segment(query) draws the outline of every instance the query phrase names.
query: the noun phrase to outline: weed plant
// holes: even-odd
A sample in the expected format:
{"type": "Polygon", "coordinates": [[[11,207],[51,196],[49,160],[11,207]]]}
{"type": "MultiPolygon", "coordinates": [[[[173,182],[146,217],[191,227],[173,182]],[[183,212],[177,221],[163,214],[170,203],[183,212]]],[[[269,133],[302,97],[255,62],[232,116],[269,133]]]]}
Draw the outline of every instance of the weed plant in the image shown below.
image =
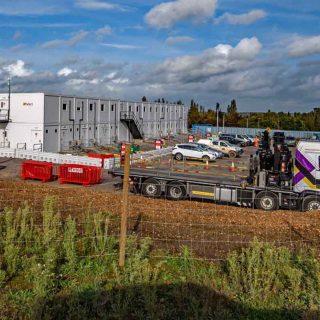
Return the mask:
{"type": "Polygon", "coordinates": [[[15,212],[9,208],[5,209],[0,216],[0,319],[7,319],[266,319],[320,319],[319,307],[320,299],[320,264],[314,252],[308,248],[293,251],[289,249],[255,241],[238,252],[231,252],[221,264],[196,259],[187,247],[182,247],[179,255],[171,255],[167,252],[154,250],[151,239],[132,236],[127,237],[126,263],[124,268],[118,268],[118,240],[110,233],[110,214],[102,212],[94,213],[88,210],[80,221],[71,215],[64,220],[55,208],[54,198],[46,198],[40,218],[27,204],[15,212]]]}

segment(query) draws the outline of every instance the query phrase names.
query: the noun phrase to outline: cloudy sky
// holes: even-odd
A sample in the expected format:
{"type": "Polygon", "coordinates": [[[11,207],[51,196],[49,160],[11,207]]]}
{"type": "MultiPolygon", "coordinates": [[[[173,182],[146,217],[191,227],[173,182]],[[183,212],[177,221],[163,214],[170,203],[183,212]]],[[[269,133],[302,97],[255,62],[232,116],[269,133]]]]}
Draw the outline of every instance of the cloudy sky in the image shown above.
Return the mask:
{"type": "Polygon", "coordinates": [[[0,76],[0,89],[5,92],[7,76],[11,76],[14,91],[74,94],[140,100],[144,94],[151,100],[162,97],[173,102],[181,98],[187,105],[192,97],[207,107],[213,106],[217,101],[225,107],[231,99],[235,98],[241,111],[277,110],[288,111],[308,111],[320,104],[320,0],[171,0],[1,0],[0,5],[0,76]]]}

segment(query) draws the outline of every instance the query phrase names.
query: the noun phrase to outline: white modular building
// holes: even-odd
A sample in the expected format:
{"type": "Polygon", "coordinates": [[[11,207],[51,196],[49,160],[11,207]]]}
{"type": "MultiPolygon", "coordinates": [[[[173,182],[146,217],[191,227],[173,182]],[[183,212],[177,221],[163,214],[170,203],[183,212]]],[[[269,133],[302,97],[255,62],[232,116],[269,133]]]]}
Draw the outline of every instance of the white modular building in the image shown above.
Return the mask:
{"type": "Polygon", "coordinates": [[[48,152],[60,152],[69,150],[76,145],[80,145],[84,147],[91,147],[95,145],[108,145],[124,141],[133,141],[133,139],[158,138],[169,134],[174,135],[187,132],[187,109],[184,105],[178,104],[142,102],[135,102],[97,98],[65,96],[42,93],[12,93],[9,102],[8,94],[0,94],[0,148],[18,148],[30,150],[40,150],[48,152]]]}

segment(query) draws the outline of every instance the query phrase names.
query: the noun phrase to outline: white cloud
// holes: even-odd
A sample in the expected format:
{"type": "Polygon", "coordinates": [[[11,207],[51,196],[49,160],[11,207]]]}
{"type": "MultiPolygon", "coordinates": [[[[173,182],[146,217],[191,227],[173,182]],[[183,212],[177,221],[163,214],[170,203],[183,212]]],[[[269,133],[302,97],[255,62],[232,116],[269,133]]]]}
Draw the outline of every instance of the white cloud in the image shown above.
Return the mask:
{"type": "Polygon", "coordinates": [[[69,46],[73,46],[75,45],[86,37],[90,33],[86,31],[81,31],[79,32],[69,39],[68,44],[69,46]]]}
{"type": "Polygon", "coordinates": [[[8,72],[11,77],[27,77],[33,74],[34,73],[33,70],[25,68],[25,62],[21,60],[17,60],[16,62],[5,67],[3,69],[8,72]]]}
{"type": "Polygon", "coordinates": [[[66,67],[63,68],[57,72],[58,77],[59,76],[63,76],[66,77],[75,72],[75,71],[70,68],[66,67]]]}
{"type": "Polygon", "coordinates": [[[300,57],[308,55],[316,54],[320,54],[320,36],[313,36],[311,37],[300,37],[295,39],[288,47],[288,52],[291,57],[300,57]]]}
{"type": "Polygon", "coordinates": [[[14,52],[18,52],[24,49],[26,46],[25,44],[19,44],[10,48],[10,51],[14,52]]]}
{"type": "Polygon", "coordinates": [[[41,48],[46,49],[55,48],[60,46],[67,45],[68,41],[66,40],[62,40],[57,39],[49,41],[48,41],[42,44],[41,47],[41,48]]]}
{"type": "Polygon", "coordinates": [[[127,84],[129,81],[129,79],[125,78],[116,78],[118,79],[114,79],[111,81],[115,84],[127,84]]]}
{"type": "Polygon", "coordinates": [[[178,36],[172,37],[173,36],[166,38],[166,43],[170,45],[172,45],[182,43],[187,43],[192,42],[195,40],[191,37],[187,36],[178,36]]]}
{"type": "Polygon", "coordinates": [[[186,20],[190,20],[194,22],[200,22],[212,16],[216,8],[217,0],[177,0],[170,2],[165,2],[158,5],[153,8],[147,13],[145,17],[145,21],[151,26],[157,28],[168,28],[180,21],[186,20]]]}
{"type": "Polygon", "coordinates": [[[96,30],[96,34],[99,38],[103,38],[104,37],[112,34],[112,28],[110,26],[107,26],[100,28],[96,30]]]}
{"type": "Polygon", "coordinates": [[[46,49],[55,48],[61,46],[74,46],[88,36],[89,32],[85,31],[80,31],[74,35],[68,40],[57,39],[46,42],[41,45],[41,48],[46,49]]]}
{"type": "Polygon", "coordinates": [[[38,0],[2,0],[0,7],[0,14],[2,15],[13,16],[48,15],[54,14],[58,14],[63,12],[63,6],[59,5],[57,1],[53,0],[40,1],[38,0]]]}
{"type": "Polygon", "coordinates": [[[211,77],[223,73],[233,71],[245,68],[252,62],[260,51],[262,46],[256,37],[243,39],[234,47],[224,44],[220,44],[212,48],[207,49],[198,55],[192,56],[183,56],[172,59],[169,59],[157,66],[155,72],[158,76],[157,81],[162,81],[166,83],[173,83],[198,82],[205,81],[211,77]]]}
{"type": "Polygon", "coordinates": [[[126,50],[137,49],[141,49],[145,47],[140,46],[124,44],[105,43],[104,43],[101,45],[111,48],[126,50]]]}
{"type": "Polygon", "coordinates": [[[13,40],[15,40],[15,41],[21,38],[22,37],[22,33],[20,31],[16,31],[13,36],[13,40]]]}
{"type": "Polygon", "coordinates": [[[108,10],[121,9],[122,7],[117,4],[111,3],[111,2],[96,0],[76,0],[75,2],[76,6],[77,6],[83,9],[92,10],[108,10]]]}
{"type": "Polygon", "coordinates": [[[216,24],[220,23],[239,24],[251,24],[267,16],[266,12],[262,10],[253,10],[249,12],[248,13],[236,15],[234,14],[226,13],[214,20],[216,24]]]}

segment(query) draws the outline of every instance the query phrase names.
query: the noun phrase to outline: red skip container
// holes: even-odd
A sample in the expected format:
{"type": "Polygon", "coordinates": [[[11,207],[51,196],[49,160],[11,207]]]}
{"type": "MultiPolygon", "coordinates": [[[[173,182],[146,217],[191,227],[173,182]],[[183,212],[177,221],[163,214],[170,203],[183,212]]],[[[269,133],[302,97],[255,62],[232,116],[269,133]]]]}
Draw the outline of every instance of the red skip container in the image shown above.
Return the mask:
{"type": "Polygon", "coordinates": [[[59,180],[60,184],[67,183],[72,183],[85,185],[87,186],[101,183],[103,178],[103,172],[102,168],[98,167],[89,166],[73,164],[65,164],[60,166],[59,173],[59,180]]]}
{"type": "Polygon", "coordinates": [[[102,160],[102,167],[104,167],[104,160],[107,159],[112,159],[114,158],[114,154],[94,154],[90,153],[89,155],[88,153],[88,157],[93,158],[97,158],[102,160]]]}
{"type": "Polygon", "coordinates": [[[52,163],[40,162],[28,160],[29,161],[23,161],[21,167],[21,179],[25,180],[30,179],[40,180],[43,182],[48,182],[54,180],[56,177],[53,172],[53,167],[52,163]]]}

